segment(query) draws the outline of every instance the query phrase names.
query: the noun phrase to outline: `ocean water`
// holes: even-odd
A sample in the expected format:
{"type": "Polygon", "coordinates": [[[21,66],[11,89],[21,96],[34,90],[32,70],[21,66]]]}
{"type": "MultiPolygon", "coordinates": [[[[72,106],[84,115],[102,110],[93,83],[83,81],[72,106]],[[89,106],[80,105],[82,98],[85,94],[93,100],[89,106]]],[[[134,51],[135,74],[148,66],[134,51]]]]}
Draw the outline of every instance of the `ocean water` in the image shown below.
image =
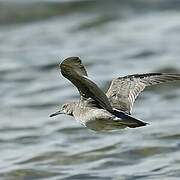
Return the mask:
{"type": "Polygon", "coordinates": [[[79,56],[88,70],[89,75],[105,92],[113,78],[129,74],[151,72],[173,72],[180,73],[180,2],[176,0],[158,0],[154,1],[136,0],[132,1],[118,0],[107,1],[103,0],[70,1],[32,0],[34,1],[16,0],[12,1],[0,1],[0,127],[0,179],[5,180],[78,180],[82,179],[111,180],[127,180],[144,179],[151,180],[158,179],[176,180],[180,179],[180,82],[157,86],[149,88],[138,97],[133,110],[133,116],[148,122],[150,126],[134,129],[128,129],[105,133],[100,133],[89,130],[77,123],[73,118],[64,115],[49,119],[49,115],[59,109],[64,102],[78,100],[79,96],[78,92],[69,81],[62,77],[57,66],[65,58],[71,56],[79,56]]]}

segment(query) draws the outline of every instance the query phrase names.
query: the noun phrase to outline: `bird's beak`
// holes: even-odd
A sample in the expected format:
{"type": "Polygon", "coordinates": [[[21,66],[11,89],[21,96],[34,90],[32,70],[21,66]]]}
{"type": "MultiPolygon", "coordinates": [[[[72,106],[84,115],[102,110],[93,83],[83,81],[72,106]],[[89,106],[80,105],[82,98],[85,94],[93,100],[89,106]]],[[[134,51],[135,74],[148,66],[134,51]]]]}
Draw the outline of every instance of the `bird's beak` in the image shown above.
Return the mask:
{"type": "Polygon", "coordinates": [[[53,117],[60,114],[64,114],[65,113],[61,110],[58,111],[50,115],[49,117],[53,117]]]}

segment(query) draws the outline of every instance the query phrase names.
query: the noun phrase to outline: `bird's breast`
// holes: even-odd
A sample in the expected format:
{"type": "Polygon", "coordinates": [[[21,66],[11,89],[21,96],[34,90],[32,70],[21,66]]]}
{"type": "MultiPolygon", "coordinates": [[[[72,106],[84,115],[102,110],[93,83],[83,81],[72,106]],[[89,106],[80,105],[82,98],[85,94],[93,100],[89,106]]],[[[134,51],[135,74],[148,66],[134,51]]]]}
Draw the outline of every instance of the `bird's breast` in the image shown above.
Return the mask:
{"type": "Polygon", "coordinates": [[[104,109],[92,108],[86,107],[88,108],[81,108],[73,112],[74,117],[78,122],[86,127],[87,127],[94,130],[100,130],[105,128],[106,125],[107,127],[107,123],[110,123],[114,116],[112,114],[105,110],[104,109]]]}

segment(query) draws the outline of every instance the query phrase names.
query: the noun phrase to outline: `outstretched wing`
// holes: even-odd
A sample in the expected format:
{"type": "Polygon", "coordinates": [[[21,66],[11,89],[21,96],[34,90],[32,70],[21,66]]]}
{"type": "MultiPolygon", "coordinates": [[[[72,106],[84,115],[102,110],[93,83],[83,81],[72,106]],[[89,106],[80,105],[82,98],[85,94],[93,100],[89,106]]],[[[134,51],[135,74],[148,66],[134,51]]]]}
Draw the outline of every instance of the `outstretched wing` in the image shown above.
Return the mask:
{"type": "Polygon", "coordinates": [[[140,93],[140,92],[144,90],[145,87],[158,84],[161,83],[173,81],[178,80],[180,80],[180,74],[176,74],[156,73],[149,73],[147,74],[138,74],[130,75],[122,77],[117,78],[112,81],[110,86],[106,94],[109,99],[110,102],[112,107],[130,114],[132,110],[133,104],[135,100],[140,93]]]}
{"type": "Polygon", "coordinates": [[[88,79],[86,70],[85,69],[81,62],[81,60],[77,57],[70,57],[66,59],[60,64],[60,66],[61,72],[63,76],[72,82],[77,88],[78,89],[81,96],[84,99],[92,98],[98,105],[107,110],[110,112],[113,112],[111,105],[106,95],[94,82],[89,79],[88,79]]]}

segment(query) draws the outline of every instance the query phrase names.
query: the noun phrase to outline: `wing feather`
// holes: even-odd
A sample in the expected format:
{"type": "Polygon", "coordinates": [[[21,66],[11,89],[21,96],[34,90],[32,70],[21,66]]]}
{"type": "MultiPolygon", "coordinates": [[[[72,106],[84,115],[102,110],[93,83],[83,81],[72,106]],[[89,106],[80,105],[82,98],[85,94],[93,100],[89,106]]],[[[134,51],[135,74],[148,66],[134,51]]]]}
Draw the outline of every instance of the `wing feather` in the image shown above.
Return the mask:
{"type": "Polygon", "coordinates": [[[76,86],[79,91],[82,98],[81,99],[81,100],[91,98],[99,105],[103,108],[109,111],[109,112],[113,112],[111,105],[106,95],[94,82],[89,79],[88,79],[86,70],[84,66],[82,65],[81,60],[77,57],[70,57],[66,59],[60,64],[60,66],[61,72],[63,76],[69,80],[76,86]]]}
{"type": "Polygon", "coordinates": [[[146,74],[138,74],[130,75],[122,77],[117,78],[112,81],[110,86],[106,94],[109,99],[110,102],[112,107],[126,112],[130,114],[132,110],[133,104],[136,99],[140,93],[144,90],[145,87],[155,85],[161,83],[169,82],[173,81],[180,80],[180,74],[176,74],[156,73],[148,73],[146,74]]]}

